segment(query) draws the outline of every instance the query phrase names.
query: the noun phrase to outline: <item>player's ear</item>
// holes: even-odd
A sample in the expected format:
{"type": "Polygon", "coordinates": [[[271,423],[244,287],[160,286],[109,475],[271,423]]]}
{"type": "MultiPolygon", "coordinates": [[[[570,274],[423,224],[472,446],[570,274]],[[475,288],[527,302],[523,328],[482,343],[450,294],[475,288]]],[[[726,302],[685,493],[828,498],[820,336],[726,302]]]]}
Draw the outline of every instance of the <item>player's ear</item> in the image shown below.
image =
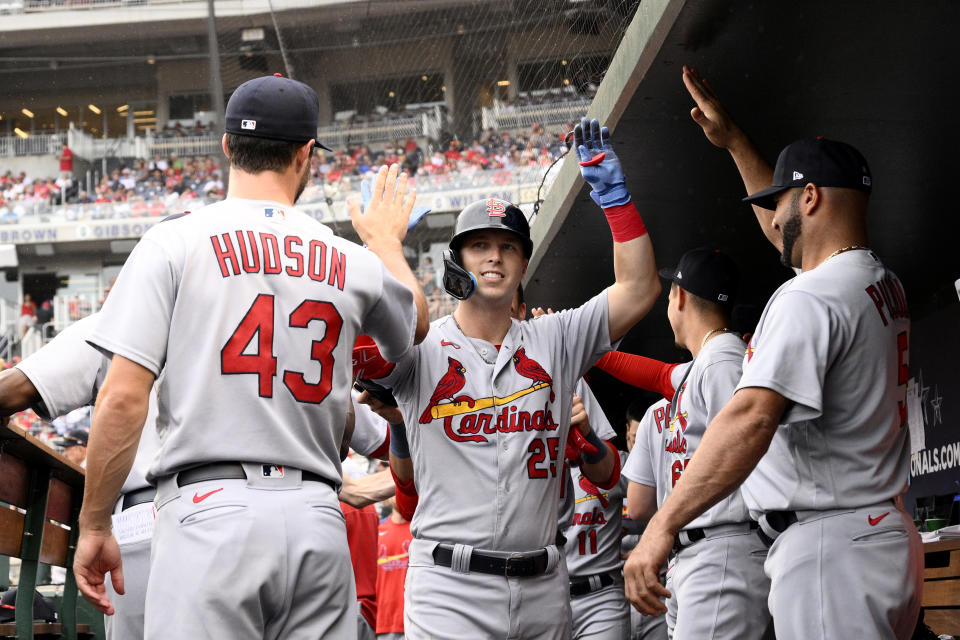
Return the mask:
{"type": "Polygon", "coordinates": [[[305,164],[309,163],[312,153],[312,149],[314,144],[314,140],[310,140],[299,148],[295,156],[295,168],[298,173],[302,170],[305,164]]]}
{"type": "Polygon", "coordinates": [[[221,143],[222,150],[226,158],[230,159],[230,154],[228,149],[227,140],[227,134],[225,133],[222,138],[221,143]]]}
{"type": "Polygon", "coordinates": [[[676,286],[677,306],[678,311],[684,310],[683,309],[687,300],[687,293],[682,287],[676,286]]]}
{"type": "Polygon", "coordinates": [[[814,212],[817,207],[821,202],[824,194],[817,186],[812,183],[808,183],[802,190],[799,201],[800,210],[802,215],[808,215],[814,212]]]}

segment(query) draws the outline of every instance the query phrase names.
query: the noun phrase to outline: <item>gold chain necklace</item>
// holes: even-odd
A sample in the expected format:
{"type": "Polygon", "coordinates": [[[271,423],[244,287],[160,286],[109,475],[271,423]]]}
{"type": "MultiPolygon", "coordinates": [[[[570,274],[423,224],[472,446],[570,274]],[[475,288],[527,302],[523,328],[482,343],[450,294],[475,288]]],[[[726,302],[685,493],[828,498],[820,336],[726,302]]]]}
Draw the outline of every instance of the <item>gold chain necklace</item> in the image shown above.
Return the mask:
{"type": "Polygon", "coordinates": [[[869,251],[870,249],[867,247],[856,245],[852,245],[850,246],[844,247],[837,250],[830,254],[824,261],[826,261],[840,254],[853,250],[865,250],[869,251]]]}
{"type": "Polygon", "coordinates": [[[702,350],[707,342],[714,334],[732,332],[732,330],[728,328],[724,327],[725,328],[716,328],[711,330],[706,333],[701,343],[700,348],[702,350]]]}

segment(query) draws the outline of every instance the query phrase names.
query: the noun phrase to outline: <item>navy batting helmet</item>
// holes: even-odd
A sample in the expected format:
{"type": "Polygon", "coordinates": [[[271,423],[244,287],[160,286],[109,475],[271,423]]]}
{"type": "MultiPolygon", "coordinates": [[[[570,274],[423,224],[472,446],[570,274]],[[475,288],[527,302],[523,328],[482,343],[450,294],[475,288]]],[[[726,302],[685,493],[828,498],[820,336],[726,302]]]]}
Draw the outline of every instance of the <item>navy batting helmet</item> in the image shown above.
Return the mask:
{"type": "Polygon", "coordinates": [[[456,221],[454,233],[449,245],[454,252],[459,252],[465,235],[471,231],[492,229],[509,231],[519,236],[523,245],[525,258],[531,257],[533,245],[530,236],[530,228],[524,213],[515,205],[510,202],[493,198],[472,202],[461,211],[456,221]]]}
{"type": "Polygon", "coordinates": [[[450,295],[460,300],[469,299],[476,287],[475,277],[463,268],[459,253],[466,235],[473,231],[484,230],[505,230],[517,235],[521,241],[525,258],[529,259],[532,254],[533,245],[530,235],[530,228],[525,215],[517,206],[507,201],[494,198],[490,198],[472,203],[463,209],[456,220],[454,234],[449,244],[450,249],[443,254],[444,265],[443,286],[450,295]]]}

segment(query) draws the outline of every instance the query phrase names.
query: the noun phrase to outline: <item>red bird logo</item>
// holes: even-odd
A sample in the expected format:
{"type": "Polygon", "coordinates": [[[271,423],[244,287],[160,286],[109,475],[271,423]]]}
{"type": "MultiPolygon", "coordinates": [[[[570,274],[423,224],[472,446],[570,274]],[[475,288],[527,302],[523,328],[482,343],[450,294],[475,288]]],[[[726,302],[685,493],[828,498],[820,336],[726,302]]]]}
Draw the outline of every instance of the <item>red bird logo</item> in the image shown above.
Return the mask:
{"type": "Polygon", "coordinates": [[[593,495],[597,497],[603,508],[608,508],[609,502],[607,498],[589,479],[582,475],[579,475],[579,484],[582,490],[589,495],[593,495]]]}
{"type": "Polygon", "coordinates": [[[464,376],[466,370],[461,363],[452,357],[448,357],[448,369],[441,378],[436,387],[425,410],[420,417],[419,422],[425,424],[432,422],[431,409],[441,401],[453,398],[464,386],[466,381],[464,376]]]}
{"type": "Polygon", "coordinates": [[[531,379],[531,387],[539,383],[544,383],[551,386],[550,397],[550,401],[553,402],[555,395],[552,389],[552,378],[536,361],[526,356],[524,348],[522,347],[517,349],[512,358],[516,371],[522,376],[531,379]]]}

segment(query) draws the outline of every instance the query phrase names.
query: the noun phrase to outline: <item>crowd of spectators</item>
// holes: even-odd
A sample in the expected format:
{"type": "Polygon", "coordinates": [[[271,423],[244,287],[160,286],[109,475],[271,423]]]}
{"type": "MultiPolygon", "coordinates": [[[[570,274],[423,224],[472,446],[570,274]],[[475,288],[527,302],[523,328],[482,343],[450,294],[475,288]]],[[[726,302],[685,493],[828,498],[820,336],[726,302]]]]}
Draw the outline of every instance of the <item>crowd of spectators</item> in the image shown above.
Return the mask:
{"type": "MultiPolygon", "coordinates": [[[[411,176],[433,176],[454,174],[469,177],[479,171],[502,170],[529,167],[546,167],[567,149],[564,143],[565,133],[546,133],[542,125],[533,125],[528,133],[514,136],[508,131],[498,132],[490,128],[468,145],[454,138],[446,145],[432,145],[426,152],[414,139],[407,137],[401,144],[398,140],[377,151],[372,150],[368,144],[336,151],[333,155],[315,156],[313,160],[313,175],[327,182],[336,183],[346,176],[362,177],[383,164],[399,163],[411,176]]],[[[564,132],[573,129],[570,123],[564,132]]]]}
{"type": "Polygon", "coordinates": [[[14,223],[41,205],[47,207],[60,205],[65,195],[67,204],[113,204],[109,217],[135,217],[164,215],[168,212],[183,210],[180,202],[204,199],[211,201],[222,199],[224,195],[224,185],[219,163],[211,156],[179,158],[174,153],[165,158],[158,154],[151,160],[139,159],[130,164],[115,168],[88,192],[67,173],[56,179],[48,178],[35,179],[22,172],[15,174],[9,171],[0,177],[0,223],[14,223]]]}
{"type": "MultiPolygon", "coordinates": [[[[349,146],[330,154],[316,154],[312,161],[310,182],[302,197],[302,203],[338,201],[359,190],[360,181],[385,164],[399,163],[413,179],[412,183],[422,193],[484,185],[499,186],[537,180],[554,160],[567,150],[566,134],[573,127],[569,125],[561,131],[548,132],[538,124],[519,135],[488,129],[468,144],[455,139],[444,145],[426,145],[426,150],[413,138],[393,142],[376,151],[368,145],[349,146]]],[[[179,157],[175,154],[156,155],[151,160],[139,159],[115,168],[88,191],[67,173],[57,177],[35,178],[26,174],[9,171],[0,176],[0,223],[16,223],[33,213],[48,213],[66,201],[63,215],[68,219],[132,218],[164,215],[190,209],[224,198],[223,171],[213,156],[179,157]]]]}

